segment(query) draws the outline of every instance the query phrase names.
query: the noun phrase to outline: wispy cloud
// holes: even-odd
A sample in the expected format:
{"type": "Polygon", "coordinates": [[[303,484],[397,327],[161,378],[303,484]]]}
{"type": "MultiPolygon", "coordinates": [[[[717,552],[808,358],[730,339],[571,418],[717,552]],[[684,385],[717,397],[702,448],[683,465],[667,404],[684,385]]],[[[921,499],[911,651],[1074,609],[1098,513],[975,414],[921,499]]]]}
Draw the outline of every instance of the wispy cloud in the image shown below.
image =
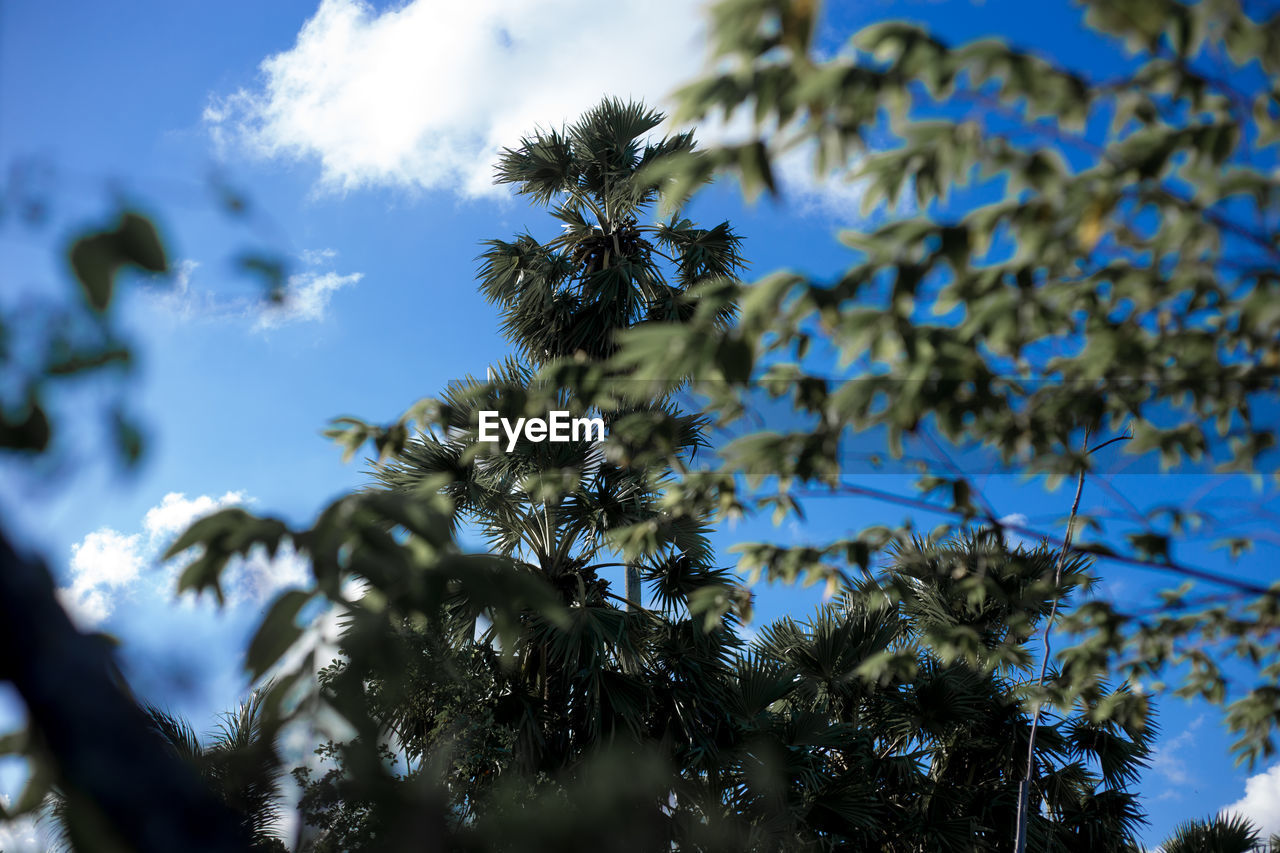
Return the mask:
{"type": "Polygon", "coordinates": [[[1006,524],[1024,527],[1028,525],[1029,521],[1028,517],[1024,514],[1015,512],[1003,516],[998,519],[1001,524],[1006,524]]]}
{"type": "Polygon", "coordinates": [[[268,330],[295,323],[318,322],[323,320],[334,293],[341,289],[358,283],[363,277],[362,273],[342,275],[332,272],[321,273],[307,272],[290,277],[280,304],[267,306],[261,309],[254,326],[255,330],[268,330]]]}
{"type": "Polygon", "coordinates": [[[201,265],[193,259],[183,259],[175,262],[172,280],[166,283],[161,283],[146,292],[152,305],[162,313],[178,321],[187,322],[198,318],[209,319],[217,317],[241,316],[248,307],[247,301],[218,299],[212,291],[193,288],[192,281],[201,265]]]}
{"type": "MultiPolygon", "coordinates": [[[[1012,531],[1005,531],[1005,537],[1010,546],[1019,546],[1028,550],[1033,550],[1041,543],[1025,535],[1012,531]]],[[[1030,523],[1028,516],[1022,513],[1015,512],[1001,516],[998,520],[999,524],[1027,528],[1030,523]]]]}
{"type": "Polygon", "coordinates": [[[299,255],[299,259],[305,264],[311,266],[319,265],[330,262],[336,258],[338,254],[336,250],[329,248],[318,250],[311,249],[303,250],[299,255]]]}
{"type": "MultiPolygon", "coordinates": [[[[34,818],[28,816],[15,820],[0,820],[0,851],[16,853],[32,853],[36,851],[49,849],[48,840],[40,831],[34,818]]],[[[0,792],[0,807],[11,807],[13,797],[0,792]]]]}
{"type": "Polygon", "coordinates": [[[226,321],[243,323],[255,331],[267,331],[288,325],[326,321],[333,296],[338,291],[355,285],[365,277],[359,272],[345,274],[317,268],[331,264],[338,254],[334,249],[303,250],[297,260],[307,268],[287,278],[280,303],[272,304],[259,297],[224,295],[212,286],[201,285],[198,273],[201,263],[190,259],[177,262],[172,282],[166,286],[153,288],[149,293],[152,306],[166,316],[179,322],[226,321]]]}
{"type": "Polygon", "coordinates": [[[1176,787],[1165,791],[1160,799],[1180,797],[1180,792],[1176,789],[1186,786],[1194,780],[1182,753],[1187,747],[1193,745],[1196,737],[1196,731],[1205,723],[1205,714],[1196,718],[1177,736],[1157,746],[1153,751],[1149,760],[1149,767],[1171,785],[1176,787]]]}

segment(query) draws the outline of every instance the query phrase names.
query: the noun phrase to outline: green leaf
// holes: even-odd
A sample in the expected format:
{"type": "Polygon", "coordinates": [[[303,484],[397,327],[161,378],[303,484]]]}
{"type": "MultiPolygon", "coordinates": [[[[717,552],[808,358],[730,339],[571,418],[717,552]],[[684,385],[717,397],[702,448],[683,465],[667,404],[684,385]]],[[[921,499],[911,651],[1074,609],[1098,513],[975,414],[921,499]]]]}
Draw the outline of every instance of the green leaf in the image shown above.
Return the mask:
{"type": "Polygon", "coordinates": [[[316,593],[299,590],[289,590],[278,596],[272,604],[250,642],[246,652],[245,665],[250,674],[251,680],[255,681],[276,664],[302,634],[304,629],[296,623],[297,618],[303,607],[315,597],[316,593]]]}
{"type": "Polygon", "coordinates": [[[31,400],[22,415],[17,419],[10,417],[8,413],[0,409],[0,447],[14,450],[42,452],[46,449],[51,438],[51,425],[45,412],[38,402],[31,400]]]}
{"type": "Polygon", "coordinates": [[[116,277],[123,266],[132,266],[145,272],[160,273],[167,271],[167,262],[161,242],[152,223],[136,213],[125,212],[114,230],[92,233],[78,239],[71,248],[69,257],[74,275],[79,282],[91,307],[103,312],[112,301],[116,277]]]}

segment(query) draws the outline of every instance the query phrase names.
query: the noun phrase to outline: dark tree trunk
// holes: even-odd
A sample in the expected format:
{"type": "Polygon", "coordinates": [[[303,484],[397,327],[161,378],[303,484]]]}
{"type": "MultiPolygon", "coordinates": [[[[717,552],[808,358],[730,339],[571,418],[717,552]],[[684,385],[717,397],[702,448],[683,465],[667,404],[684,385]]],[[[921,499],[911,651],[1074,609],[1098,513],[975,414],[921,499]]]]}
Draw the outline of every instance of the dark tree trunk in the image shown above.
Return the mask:
{"type": "Polygon", "coordinates": [[[116,676],[106,643],[77,631],[58,602],[50,573],[40,561],[20,556],[0,530],[0,679],[12,681],[26,705],[32,727],[53,756],[60,784],[73,810],[77,801],[88,803],[106,822],[126,848],[144,853],[226,853],[249,850],[250,844],[238,817],[206,788],[195,771],[170,751],[116,676]]]}

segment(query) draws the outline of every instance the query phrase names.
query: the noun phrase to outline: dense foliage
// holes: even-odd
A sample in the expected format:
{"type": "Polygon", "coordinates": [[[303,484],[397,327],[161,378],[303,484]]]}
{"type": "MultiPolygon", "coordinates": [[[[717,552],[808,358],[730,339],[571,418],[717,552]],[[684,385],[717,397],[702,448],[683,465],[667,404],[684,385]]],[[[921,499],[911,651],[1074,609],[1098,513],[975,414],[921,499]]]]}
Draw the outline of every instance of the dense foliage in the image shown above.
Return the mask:
{"type": "MultiPolygon", "coordinates": [[[[276,741],[277,733],[265,708],[262,692],[254,692],[234,710],[223,713],[214,733],[202,738],[186,719],[154,706],[146,706],[144,710],[151,727],[171,753],[187,766],[195,768],[206,787],[237,817],[252,850],[261,853],[282,853],[289,849],[278,835],[281,812],[283,768],[276,741]]],[[[75,807],[67,797],[57,791],[46,804],[44,816],[59,850],[111,849],[113,842],[89,835],[75,807]]]]}
{"type": "MultiPolygon", "coordinates": [[[[682,90],[682,119],[750,112],[757,132],[751,140],[666,165],[676,191],[721,169],[738,176],[748,193],[774,187],[772,165],[782,156],[810,157],[817,173],[853,180],[874,218],[840,237],[854,251],[849,269],[828,281],[785,272],[715,293],[741,306],[740,321],[724,334],[714,331],[708,291],[706,323],[632,332],[619,358],[662,389],[668,376],[719,377],[709,409],[733,421],[749,410],[752,393],[770,393],[804,415],[802,432],[753,432],[723,450],[723,466],[691,474],[669,492],[673,506],[758,508],[763,496],[742,491],[742,473],[779,486],[768,505],[791,511],[805,492],[872,497],[952,517],[955,526],[1006,525],[964,468],[935,453],[914,494],[886,493],[857,480],[841,460],[851,431],[883,437],[892,456],[912,441],[967,448],[978,465],[1056,478],[1098,469],[1101,446],[1177,470],[1236,472],[1260,489],[1252,525],[1232,531],[1229,508],[1169,501],[1139,508],[1119,497],[1123,519],[1081,516],[1074,551],[1218,588],[1199,597],[1186,584],[1145,608],[1122,610],[1096,599],[1065,613],[1063,625],[1084,637],[1062,657],[1047,695],[1069,705],[1109,673],[1224,703],[1241,758],[1271,756],[1280,709],[1277,586],[1183,562],[1178,547],[1184,537],[1222,531],[1219,545],[1237,559],[1265,532],[1265,506],[1276,497],[1276,393],[1280,386],[1280,234],[1277,230],[1280,15],[1249,10],[1233,0],[1090,0],[1081,4],[1098,40],[1086,69],[990,38],[953,46],[915,25],[892,22],[867,27],[836,55],[819,55],[812,38],[821,6],[806,0],[725,0],[714,7],[713,73],[682,90]],[[1242,660],[1245,675],[1231,688],[1225,661],[1242,660]],[[806,352],[835,351],[846,370],[806,352]]],[[[877,528],[803,549],[743,545],[741,567],[780,576],[820,577],[866,571],[877,551],[912,534],[905,528],[877,528]]],[[[1024,527],[1017,532],[1061,543],[1065,537],[1024,527]]],[[[977,581],[971,595],[1002,594],[977,581]]]]}
{"type": "MultiPolygon", "coordinates": [[[[704,522],[690,515],[674,519],[657,506],[668,471],[607,448],[597,439],[487,446],[477,441],[480,411],[495,411],[513,420],[541,409],[602,417],[616,433],[657,422],[668,427],[666,450],[688,456],[702,444],[700,425],[664,398],[585,409],[557,386],[536,380],[537,369],[562,357],[580,364],[598,363],[613,354],[615,333],[638,324],[673,324],[691,317],[698,304],[686,294],[693,285],[730,275],[739,267],[738,240],[726,222],[706,230],[679,216],[654,226],[639,221],[656,200],[657,186],[639,179],[646,167],[693,147],[689,134],[645,142],[663,117],[641,106],[608,99],[563,131],[546,131],[503,153],[496,177],[546,207],[562,227],[562,234],[543,244],[530,234],[485,244],[480,289],[500,307],[504,331],[519,356],[491,370],[485,383],[463,379],[447,389],[437,403],[442,423],[407,441],[374,471],[380,493],[408,498],[427,490],[448,498],[454,530],[481,537],[491,553],[550,590],[564,610],[558,622],[534,610],[518,613],[505,638],[482,602],[453,596],[426,625],[396,625],[396,639],[412,649],[414,679],[382,671],[371,678],[367,662],[350,654],[332,675],[332,685],[377,694],[381,737],[391,736],[409,763],[452,767],[445,787],[456,830],[475,819],[477,801],[499,781],[563,774],[614,741],[650,741],[678,763],[714,763],[730,655],[739,642],[727,625],[708,627],[692,616],[689,600],[704,588],[722,589],[733,578],[713,565],[704,522]],[[611,589],[603,573],[624,569],[625,595],[611,589]],[[432,671],[460,676],[453,684],[432,671]]],[[[342,777],[332,771],[309,791],[344,816],[354,807],[333,791],[342,777]]],[[[355,835],[376,846],[376,832],[344,834],[343,850],[355,835]]],[[[323,827],[336,821],[332,814],[312,815],[323,827]]],[[[375,803],[357,805],[378,821],[375,803]]]]}
{"type": "MultiPolygon", "coordinates": [[[[462,845],[496,843],[493,827],[517,825],[527,814],[518,797],[566,792],[559,808],[588,830],[598,824],[566,797],[611,749],[637,750],[662,759],[641,788],[636,833],[611,836],[608,849],[771,850],[816,849],[999,849],[1008,841],[1032,722],[1019,701],[1032,659],[1027,643],[1052,607],[1048,592],[1066,593],[1082,580],[1080,559],[1060,568],[1057,552],[1010,550],[992,533],[936,550],[921,541],[901,549],[891,576],[908,594],[891,601],[876,586],[850,590],[806,624],[788,620],[767,627],[748,649],[726,622],[694,618],[700,593],[730,590],[734,578],[714,566],[700,519],[662,509],[671,469],[638,463],[614,442],[521,443],[509,452],[487,452],[476,440],[477,411],[498,410],[513,417],[536,410],[535,399],[569,409],[575,402],[531,368],[557,364],[528,304],[563,302],[557,322],[566,329],[594,321],[598,341],[639,322],[647,329],[698,315],[684,290],[702,281],[723,281],[728,261],[710,261],[662,300],[691,305],[690,312],[603,316],[594,301],[599,290],[644,286],[658,279],[647,248],[628,238],[639,258],[583,249],[572,226],[549,248],[527,236],[515,243],[491,242],[483,258],[481,286],[500,303],[507,335],[529,365],[510,360],[479,381],[457,382],[438,402],[444,425],[407,441],[374,471],[379,493],[448,495],[460,534],[479,534],[492,552],[554,589],[567,615],[561,623],[527,611],[505,640],[464,595],[446,599],[439,617],[392,628],[397,653],[386,662],[371,661],[351,648],[323,679],[336,705],[369,707],[378,725],[367,730],[398,770],[398,802],[432,786],[444,815],[440,828],[462,845]],[[618,596],[599,573],[611,548],[646,581],[650,595],[618,596]],[[933,635],[955,629],[972,632],[981,654],[971,663],[944,660],[929,648],[933,635]],[[1016,600],[992,605],[965,600],[964,582],[978,575],[995,578],[1016,600]]],[[[1141,812],[1127,787],[1137,777],[1154,731],[1139,700],[1124,723],[1094,721],[1085,707],[1043,723],[1037,740],[1033,840],[1063,850],[1132,850],[1141,812]]],[[[302,771],[306,819],[319,830],[315,849],[379,849],[397,833],[395,807],[378,788],[363,788],[351,761],[355,743],[323,746],[324,775],[302,771]]],[[[524,168],[521,190],[545,204],[561,191],[570,203],[598,211],[620,207],[579,178],[606,170],[576,163],[554,133],[506,153],[498,176],[524,168]],[[530,151],[563,159],[532,168],[530,151]]],[[[638,110],[608,102],[563,135],[641,150],[627,135],[652,129],[658,117],[630,125],[638,110]]],[[[605,410],[614,427],[645,412],[662,414],[684,462],[700,442],[699,425],[668,404],[633,400],[627,408],[605,410]]],[[[707,251],[705,238],[672,247],[677,270],[695,268],[680,252],[707,251]]],[[[573,371],[611,353],[573,351],[573,371]]],[[[525,849],[539,839],[520,835],[496,844],[525,849]]],[[[654,159],[630,155],[627,167],[638,172],[654,159]]],[[[608,187],[635,196],[616,171],[608,187]]],[[[590,246],[606,228],[577,236],[590,246]]],[[[716,323],[734,313],[721,302],[716,323]]],[[[576,222],[561,205],[552,215],[576,222]]],[[[624,791],[616,772],[603,778],[624,791]]],[[[705,235],[685,221],[685,234],[705,235]]]]}
{"type": "MultiPolygon", "coordinates": [[[[351,453],[374,441],[377,485],[333,502],[308,527],[231,509],[199,521],[169,551],[190,556],[178,588],[217,594],[229,560],[288,542],[310,559],[314,583],[275,600],[245,654],[251,677],[274,677],[260,695],[263,733],[326,719],[342,728],[298,774],[312,849],[1005,850],[1014,838],[1021,778],[1030,775],[1028,842],[1034,850],[1131,850],[1142,814],[1130,788],[1155,736],[1147,697],[1124,683],[1173,671],[1186,693],[1227,700],[1223,658],[1241,656],[1258,677],[1227,713],[1245,758],[1271,754],[1279,709],[1276,589],[1179,562],[1176,541],[1191,522],[1213,523],[1201,507],[1158,507],[1121,541],[1047,538],[1035,551],[1007,546],[1004,522],[962,471],[925,472],[922,497],[877,493],[847,476],[840,449],[851,428],[883,437],[891,453],[922,434],[977,446],[1006,466],[1035,474],[1088,475],[1100,445],[1127,435],[1127,452],[1257,474],[1273,466],[1280,330],[1276,176],[1280,16],[1263,21],[1229,0],[1090,0],[1088,21],[1117,46],[1117,77],[1102,79],[993,40],[954,47],[911,25],[879,24],[839,55],[818,57],[811,38],[820,10],[812,0],[725,0],[714,11],[714,72],[683,91],[684,119],[750,107],[760,138],[700,153],[683,133],[650,141],[662,117],[642,107],[609,100],[563,131],[538,133],[502,155],[498,176],[550,211],[562,233],[487,243],[479,275],[517,355],[484,381],[465,379],[385,427],[345,418],[331,433],[351,453]],[[878,222],[845,237],[857,256],[835,282],[784,273],[742,286],[738,239],[726,224],[703,230],[683,218],[643,220],[663,191],[674,206],[718,168],[736,172],[749,192],[773,185],[771,162],[794,151],[814,155],[818,173],[853,171],[878,222]],[[804,490],[883,497],[957,519],[927,538],[884,527],[804,549],[745,544],[739,568],[780,578],[821,577],[840,594],[808,620],[773,623],[748,645],[737,631],[751,600],[706,547],[707,527],[729,513],[801,510],[804,490]],[[1231,592],[1198,605],[1179,590],[1153,618],[1071,593],[1090,584],[1089,555],[1220,584],[1231,592]],[[508,455],[474,441],[476,412],[490,408],[518,417],[564,408],[609,418],[608,441],[524,444],[508,455]],[[757,391],[788,401],[805,431],[749,434],[707,456],[705,426],[743,419],[757,391]],[[342,658],[329,666],[307,647],[306,626],[317,612],[342,618],[342,658]],[[1085,635],[1038,678],[1041,632],[1060,604],[1062,624],[1085,635]],[[708,410],[689,414],[671,401],[692,379],[708,410]],[[807,356],[817,343],[846,356],[846,373],[807,356]],[[610,588],[606,569],[626,572],[625,595],[610,588]],[[974,208],[974,186],[998,199],[974,208]]],[[[55,601],[48,570],[0,540],[0,635],[31,652],[0,664],[30,710],[30,732],[3,743],[35,766],[25,811],[56,786],[73,844],[155,850],[246,850],[259,811],[226,784],[218,752],[138,709],[116,678],[105,643],[77,633],[55,601]]],[[[164,270],[164,254],[147,220],[128,214],[72,248],[83,349],[60,337],[3,410],[3,449],[40,453],[52,432],[42,395],[57,377],[124,361],[107,313],[121,269],[164,270]]],[[[1215,820],[1185,827],[1170,844],[1255,845],[1251,827],[1215,820]]],[[[117,416],[122,453],[136,455],[137,434],[117,416]]],[[[267,813],[275,790],[253,789],[267,813]]]]}

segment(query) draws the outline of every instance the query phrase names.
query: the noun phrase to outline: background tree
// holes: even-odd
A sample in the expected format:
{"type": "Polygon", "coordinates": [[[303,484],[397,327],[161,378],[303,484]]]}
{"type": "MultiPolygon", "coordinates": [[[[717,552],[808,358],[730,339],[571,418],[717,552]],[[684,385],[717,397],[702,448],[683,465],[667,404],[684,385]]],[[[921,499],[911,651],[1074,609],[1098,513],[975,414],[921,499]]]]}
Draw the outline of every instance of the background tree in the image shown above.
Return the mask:
{"type": "MultiPolygon", "coordinates": [[[[275,832],[280,813],[282,768],[275,741],[276,734],[266,716],[262,692],[255,692],[235,709],[224,713],[216,731],[203,741],[187,720],[153,706],[146,707],[145,712],[155,732],[174,755],[196,770],[211,793],[226,804],[240,819],[241,826],[250,839],[250,849],[257,851],[284,851],[288,849],[275,832]]],[[[55,826],[60,848],[68,850],[109,849],[105,841],[85,837],[75,825],[75,816],[66,797],[57,794],[47,805],[48,814],[55,826]]]]}
{"type": "MultiPolygon", "coordinates": [[[[742,828],[735,849],[1008,850],[1031,724],[1020,698],[1033,673],[1032,629],[1048,617],[1054,598],[1039,592],[1043,578],[1054,574],[1058,553],[1046,548],[1008,550],[998,536],[990,533],[936,547],[921,540],[896,552],[884,581],[903,594],[891,600],[880,585],[867,583],[848,591],[804,621],[787,618],[765,626],[737,667],[733,708],[738,748],[724,764],[718,792],[723,813],[711,816],[742,828]],[[965,630],[976,644],[973,663],[945,660],[936,650],[933,637],[954,635],[965,630]],[[975,574],[992,575],[1010,594],[1005,602],[976,601],[957,592],[975,574]]],[[[1148,755],[1155,729],[1143,704],[1123,723],[1095,720],[1084,706],[1043,722],[1036,744],[1032,841],[1034,850],[1135,850],[1143,814],[1132,787],[1148,755]]],[[[1085,582],[1084,561],[1076,558],[1066,568],[1057,595],[1068,597],[1085,582]]]]}

